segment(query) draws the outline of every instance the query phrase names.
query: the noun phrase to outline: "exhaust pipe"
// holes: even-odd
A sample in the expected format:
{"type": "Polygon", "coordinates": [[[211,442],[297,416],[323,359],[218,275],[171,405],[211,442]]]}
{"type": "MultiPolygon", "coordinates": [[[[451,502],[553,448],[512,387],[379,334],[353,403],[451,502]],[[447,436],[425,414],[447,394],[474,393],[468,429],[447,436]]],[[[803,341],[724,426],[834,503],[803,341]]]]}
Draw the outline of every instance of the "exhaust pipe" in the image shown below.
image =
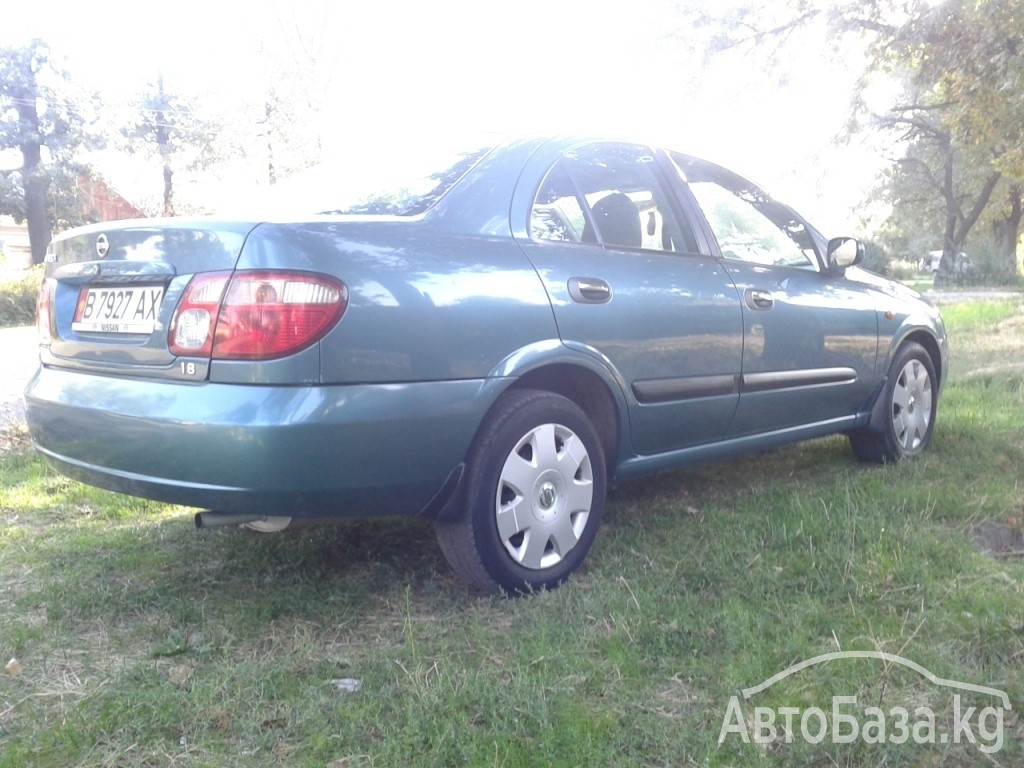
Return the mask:
{"type": "Polygon", "coordinates": [[[196,528],[198,529],[237,525],[254,522],[261,519],[261,516],[249,515],[239,515],[210,511],[204,512],[196,513],[194,519],[196,528]]]}
{"type": "Polygon", "coordinates": [[[213,511],[196,513],[194,520],[197,529],[209,528],[233,525],[240,525],[262,533],[274,533],[282,531],[289,526],[292,521],[292,517],[265,516],[231,514],[213,511]]]}

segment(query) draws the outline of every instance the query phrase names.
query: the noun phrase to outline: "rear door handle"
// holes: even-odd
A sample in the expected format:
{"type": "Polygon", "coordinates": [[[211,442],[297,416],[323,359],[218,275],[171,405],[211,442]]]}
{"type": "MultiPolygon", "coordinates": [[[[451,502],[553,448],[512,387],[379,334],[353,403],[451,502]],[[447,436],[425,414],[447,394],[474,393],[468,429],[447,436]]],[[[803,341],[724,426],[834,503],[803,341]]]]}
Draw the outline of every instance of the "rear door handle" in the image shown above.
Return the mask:
{"type": "Polygon", "coordinates": [[[774,303],[773,295],[768,291],[757,289],[747,288],[744,293],[745,302],[750,309],[757,311],[764,311],[772,308],[774,303]]]}
{"type": "Polygon", "coordinates": [[[609,302],[612,297],[612,290],[610,285],[603,280],[596,278],[573,277],[568,280],[568,288],[571,298],[578,303],[593,304],[600,304],[609,302]]]}

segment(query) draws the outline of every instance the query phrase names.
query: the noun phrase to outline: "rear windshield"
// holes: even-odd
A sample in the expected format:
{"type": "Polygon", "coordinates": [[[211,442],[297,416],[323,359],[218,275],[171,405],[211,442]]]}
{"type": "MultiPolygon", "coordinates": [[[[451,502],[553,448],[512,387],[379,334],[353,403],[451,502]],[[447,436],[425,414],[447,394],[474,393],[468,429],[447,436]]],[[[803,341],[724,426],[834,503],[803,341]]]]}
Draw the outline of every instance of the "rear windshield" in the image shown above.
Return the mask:
{"type": "Polygon", "coordinates": [[[324,215],[347,214],[402,216],[416,216],[430,208],[499,143],[495,137],[458,143],[451,142],[379,149],[363,145],[353,146],[348,157],[337,157],[288,177],[268,189],[266,199],[261,201],[269,214],[288,215],[324,215]]]}

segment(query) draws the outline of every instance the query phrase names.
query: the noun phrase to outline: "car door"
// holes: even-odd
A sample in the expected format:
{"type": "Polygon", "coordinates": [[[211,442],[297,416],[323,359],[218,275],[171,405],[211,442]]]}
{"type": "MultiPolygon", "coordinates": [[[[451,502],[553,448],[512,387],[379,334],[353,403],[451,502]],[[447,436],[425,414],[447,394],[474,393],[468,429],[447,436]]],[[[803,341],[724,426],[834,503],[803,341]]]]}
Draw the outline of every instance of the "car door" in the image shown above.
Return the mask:
{"type": "Polygon", "coordinates": [[[670,192],[665,168],[648,147],[596,142],[567,151],[553,164],[532,196],[528,238],[520,237],[521,245],[546,286],[563,343],[605,362],[619,378],[629,402],[630,436],[634,453],[649,455],[722,439],[736,409],[742,352],[742,313],[736,291],[724,265],[706,252],[702,254],[693,231],[683,222],[670,192]]]}
{"type": "Polygon", "coordinates": [[[721,258],[741,297],[744,331],[741,393],[738,409],[726,437],[734,438],[843,419],[861,411],[874,391],[878,337],[877,315],[866,286],[846,280],[842,273],[831,273],[825,268],[823,239],[788,207],[777,202],[745,179],[710,163],[674,153],[672,157],[706,220],[721,258]]]}

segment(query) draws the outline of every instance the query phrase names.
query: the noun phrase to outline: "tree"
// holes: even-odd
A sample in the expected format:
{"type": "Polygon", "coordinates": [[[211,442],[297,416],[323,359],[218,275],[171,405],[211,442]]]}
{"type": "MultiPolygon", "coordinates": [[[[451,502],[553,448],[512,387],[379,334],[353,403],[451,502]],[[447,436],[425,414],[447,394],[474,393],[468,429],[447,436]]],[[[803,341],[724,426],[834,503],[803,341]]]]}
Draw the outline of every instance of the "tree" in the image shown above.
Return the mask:
{"type": "Polygon", "coordinates": [[[61,187],[62,195],[55,196],[51,187],[59,175],[64,184],[68,172],[80,169],[73,161],[79,149],[98,145],[99,139],[89,132],[86,114],[90,110],[89,100],[72,92],[67,74],[53,65],[48,45],[37,38],[24,48],[0,48],[0,149],[15,149],[21,152],[22,163],[19,168],[4,173],[4,182],[0,187],[0,211],[14,216],[17,221],[27,221],[33,263],[41,263],[51,238],[54,222],[79,223],[80,209],[76,216],[74,200],[68,205],[68,197],[75,184],[61,187]]]}
{"type": "Polygon", "coordinates": [[[914,3],[908,19],[889,39],[885,55],[876,61],[904,75],[909,86],[900,104],[878,122],[882,128],[896,128],[906,141],[907,153],[900,163],[903,170],[917,168],[903,179],[918,178],[922,189],[929,189],[942,201],[944,212],[941,224],[943,254],[937,283],[950,282],[955,255],[963,249],[968,237],[979,221],[989,220],[1008,274],[1016,273],[1016,247],[1021,223],[1020,182],[1024,180],[1024,127],[1024,101],[1021,96],[1024,74],[1018,50],[1024,43],[1024,0],[1001,0],[978,4],[953,0],[944,4],[914,3]]]}
{"type": "Polygon", "coordinates": [[[180,171],[205,167],[219,159],[221,127],[213,118],[200,114],[197,100],[186,97],[167,88],[161,73],[150,90],[141,94],[134,105],[133,116],[121,130],[127,152],[140,153],[158,161],[162,176],[162,216],[174,216],[176,212],[174,176],[180,171]]]}
{"type": "Polygon", "coordinates": [[[888,109],[865,121],[865,103],[857,97],[854,102],[853,128],[889,135],[902,150],[889,177],[894,221],[925,221],[940,209],[934,236],[942,238],[943,257],[938,282],[950,280],[953,260],[979,222],[989,221],[1005,261],[1016,271],[1016,249],[1021,227],[1021,199],[1024,171],[1024,0],[945,0],[870,0],[855,4],[830,0],[777,0],[771,3],[735,6],[730,12],[734,24],[715,41],[718,49],[746,47],[777,52],[796,30],[824,17],[835,35],[857,34],[863,41],[865,81],[877,74],[904,88],[888,109]]]}
{"type": "Polygon", "coordinates": [[[277,180],[320,161],[324,150],[322,109],[324,102],[334,93],[339,73],[345,71],[342,61],[345,52],[337,45],[337,32],[342,14],[338,10],[341,6],[320,0],[303,6],[303,14],[286,5],[275,7],[274,33],[259,42],[261,75],[266,84],[260,125],[260,136],[266,152],[265,173],[259,174],[272,186],[277,180]]]}
{"type": "Polygon", "coordinates": [[[905,217],[908,209],[917,227],[931,227],[933,232],[941,232],[943,256],[938,277],[939,283],[950,280],[954,259],[949,257],[964,250],[968,236],[989,204],[1002,175],[982,159],[969,157],[971,153],[957,146],[950,129],[943,121],[944,104],[932,107],[924,102],[895,107],[891,114],[880,119],[880,126],[895,130],[906,149],[896,165],[890,184],[895,216],[905,217]]]}
{"type": "Polygon", "coordinates": [[[930,12],[927,33],[932,41],[928,59],[920,66],[925,80],[934,82],[936,90],[949,104],[944,117],[954,142],[968,152],[978,155],[977,160],[989,169],[989,177],[999,175],[1004,181],[999,194],[993,200],[992,230],[1006,274],[1016,273],[1016,250],[1021,224],[1021,187],[1024,180],[1024,38],[1024,0],[998,0],[985,3],[956,2],[930,12]]]}

